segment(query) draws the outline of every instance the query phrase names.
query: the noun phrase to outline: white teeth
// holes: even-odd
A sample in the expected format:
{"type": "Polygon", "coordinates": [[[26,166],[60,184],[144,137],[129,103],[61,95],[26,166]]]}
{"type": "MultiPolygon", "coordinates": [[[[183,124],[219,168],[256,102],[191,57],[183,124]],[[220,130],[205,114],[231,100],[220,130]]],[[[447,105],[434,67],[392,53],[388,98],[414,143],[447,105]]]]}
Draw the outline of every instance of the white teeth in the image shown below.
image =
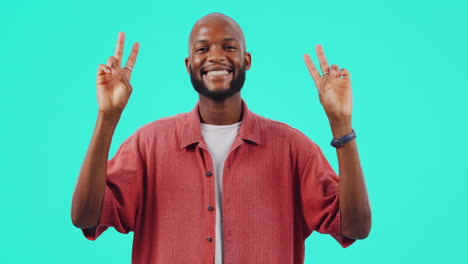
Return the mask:
{"type": "Polygon", "coordinates": [[[226,70],[218,70],[216,71],[210,71],[206,73],[206,75],[211,76],[226,75],[230,73],[226,70]]]}

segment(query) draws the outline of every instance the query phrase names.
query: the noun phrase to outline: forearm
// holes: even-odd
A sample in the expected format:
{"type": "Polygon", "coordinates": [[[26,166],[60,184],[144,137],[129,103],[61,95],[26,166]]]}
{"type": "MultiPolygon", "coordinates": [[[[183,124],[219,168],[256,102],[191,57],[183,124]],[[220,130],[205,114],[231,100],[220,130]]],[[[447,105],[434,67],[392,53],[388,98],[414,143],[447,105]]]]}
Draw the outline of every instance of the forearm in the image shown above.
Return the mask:
{"type": "Polygon", "coordinates": [[[112,138],[121,114],[106,114],[99,112],[96,123],[95,129],[79,175],[72,201],[72,220],[74,225],[80,228],[89,228],[97,225],[100,218],[101,208],[104,196],[106,183],[107,167],[108,155],[112,138]]]}
{"type": "MultiPolygon", "coordinates": [[[[358,153],[356,142],[353,140],[341,147],[337,149],[337,154],[339,166],[339,174],[340,178],[339,185],[340,209],[341,215],[341,231],[343,235],[351,238],[362,239],[368,236],[371,226],[371,214],[367,191],[358,153]]],[[[334,138],[341,137],[348,133],[352,130],[351,122],[350,118],[342,120],[334,120],[330,121],[334,138]]]]}

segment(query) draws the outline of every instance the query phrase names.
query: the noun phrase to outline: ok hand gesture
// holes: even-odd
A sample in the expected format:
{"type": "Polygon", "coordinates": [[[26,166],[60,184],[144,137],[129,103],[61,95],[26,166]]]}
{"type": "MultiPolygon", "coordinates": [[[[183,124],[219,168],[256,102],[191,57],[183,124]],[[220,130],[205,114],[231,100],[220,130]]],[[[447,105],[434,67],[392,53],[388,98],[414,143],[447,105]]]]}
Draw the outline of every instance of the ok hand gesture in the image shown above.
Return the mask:
{"type": "Polygon", "coordinates": [[[348,70],[344,69],[341,69],[335,64],[329,67],[323,49],[320,45],[316,45],[316,51],[317,55],[323,75],[320,74],[308,54],[303,55],[310,74],[314,81],[319,94],[320,101],[329,119],[329,120],[334,119],[350,118],[352,111],[352,98],[350,74],[348,70]]]}
{"type": "Polygon", "coordinates": [[[130,79],[139,49],[139,43],[135,42],[130,55],[124,67],[121,67],[125,36],[123,32],[119,32],[114,56],[108,57],[107,65],[101,64],[99,65],[98,70],[96,84],[97,82],[97,94],[99,111],[106,112],[115,112],[119,113],[122,112],[126,105],[132,91],[132,87],[130,83],[130,79]]]}

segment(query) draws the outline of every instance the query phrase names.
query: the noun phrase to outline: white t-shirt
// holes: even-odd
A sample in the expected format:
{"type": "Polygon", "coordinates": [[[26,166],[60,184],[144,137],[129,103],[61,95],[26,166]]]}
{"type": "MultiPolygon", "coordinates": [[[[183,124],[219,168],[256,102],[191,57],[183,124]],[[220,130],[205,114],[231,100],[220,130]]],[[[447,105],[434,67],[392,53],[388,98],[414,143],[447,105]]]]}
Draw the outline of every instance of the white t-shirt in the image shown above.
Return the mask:
{"type": "Polygon", "coordinates": [[[203,137],[207,145],[213,163],[215,182],[215,211],[216,215],[215,236],[218,239],[215,242],[215,264],[223,264],[222,231],[222,214],[221,216],[222,208],[222,181],[224,164],[233,142],[237,135],[242,122],[229,125],[213,125],[201,123],[201,129],[203,137]]]}

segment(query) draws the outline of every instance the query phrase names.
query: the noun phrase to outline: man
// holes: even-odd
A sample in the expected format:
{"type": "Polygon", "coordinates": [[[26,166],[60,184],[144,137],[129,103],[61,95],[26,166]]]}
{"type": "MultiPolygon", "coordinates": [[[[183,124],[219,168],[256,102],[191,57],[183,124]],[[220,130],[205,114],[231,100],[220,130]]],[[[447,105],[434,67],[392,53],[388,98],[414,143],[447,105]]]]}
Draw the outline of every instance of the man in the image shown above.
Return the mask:
{"type": "Polygon", "coordinates": [[[370,208],[351,123],[351,85],[349,72],[334,65],[329,68],[321,46],[316,47],[323,75],[319,74],[309,56],[305,55],[305,62],[319,92],[321,102],[329,119],[338,156],[340,181],[316,144],[298,131],[284,124],[255,115],[241,98],[240,92],[251,63],[251,55],[247,52],[243,33],[237,23],[225,15],[214,13],[201,18],[193,27],[189,40],[189,57],[184,61],[195,90],[199,93],[199,101],[192,112],[162,119],[144,126],[123,143],[113,159],[108,162],[108,153],[113,133],[132,90],[129,82],[140,44],[135,43],[125,67],[121,67],[124,41],[123,33],[119,34],[115,55],[109,58],[107,65],[99,65],[97,77],[97,93],[99,109],[95,130],[81,170],[73,198],[72,217],[74,225],[82,229],[87,238],[94,240],[111,225],[123,233],[134,232],[132,263],[241,263],[296,264],[304,261],[304,240],[314,231],[331,234],[344,248],[356,240],[367,237],[371,224],[370,208]]]}

